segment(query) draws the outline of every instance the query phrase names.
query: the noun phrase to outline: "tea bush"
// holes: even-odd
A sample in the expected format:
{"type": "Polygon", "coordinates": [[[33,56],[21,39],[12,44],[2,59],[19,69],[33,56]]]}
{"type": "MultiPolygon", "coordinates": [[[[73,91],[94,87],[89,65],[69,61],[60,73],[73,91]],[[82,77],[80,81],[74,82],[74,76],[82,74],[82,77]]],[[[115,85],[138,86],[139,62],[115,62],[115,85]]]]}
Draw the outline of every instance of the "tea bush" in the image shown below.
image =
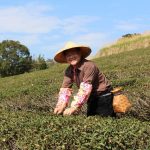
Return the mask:
{"type": "Polygon", "coordinates": [[[133,118],[124,118],[120,119],[108,118],[93,117],[75,116],[66,117],[60,116],[57,117],[51,114],[47,113],[43,113],[23,112],[25,111],[19,112],[12,112],[4,111],[1,113],[0,146],[1,149],[18,149],[22,150],[29,149],[70,149],[68,150],[77,149],[96,149],[119,150],[117,149],[125,150],[130,149],[134,150],[141,149],[150,149],[150,122],[143,122],[133,118]]]}
{"type": "MultiPolygon", "coordinates": [[[[133,106],[127,114],[123,115],[117,114],[121,119],[93,117],[85,117],[86,105],[81,113],[82,115],[70,117],[54,116],[52,113],[56,103],[59,90],[63,79],[63,75],[66,65],[62,65],[56,64],[52,66],[47,70],[39,71],[18,75],[12,77],[0,78],[0,149],[20,150],[29,149],[71,149],[111,149],[116,150],[139,149],[150,149],[150,81],[150,58],[149,60],[150,52],[150,48],[140,49],[100,58],[93,60],[104,73],[111,82],[114,87],[119,86],[123,86],[125,93],[131,101],[133,106]]],[[[78,90],[74,86],[74,91],[78,90]]]]}

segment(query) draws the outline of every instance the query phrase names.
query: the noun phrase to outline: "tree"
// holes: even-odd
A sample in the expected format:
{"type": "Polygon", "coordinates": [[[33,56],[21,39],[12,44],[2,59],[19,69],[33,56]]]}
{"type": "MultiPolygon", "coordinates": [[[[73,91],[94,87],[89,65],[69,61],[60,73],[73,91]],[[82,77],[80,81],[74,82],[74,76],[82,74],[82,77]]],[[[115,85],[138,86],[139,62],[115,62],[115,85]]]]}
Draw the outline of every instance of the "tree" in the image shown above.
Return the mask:
{"type": "Polygon", "coordinates": [[[44,58],[44,56],[43,58],[40,54],[37,59],[38,60],[32,60],[32,69],[39,70],[43,70],[48,68],[48,66],[44,58]]]}
{"type": "Polygon", "coordinates": [[[131,34],[129,33],[124,35],[123,34],[122,38],[132,38],[130,37],[141,35],[138,33],[131,34]]]}
{"type": "Polygon", "coordinates": [[[30,53],[27,47],[21,44],[19,43],[21,42],[10,40],[5,40],[0,43],[0,76],[4,77],[7,76],[15,75],[20,74],[26,72],[28,72],[31,68],[32,59],[30,55],[30,53]]]}
{"type": "Polygon", "coordinates": [[[46,61],[48,68],[52,66],[56,63],[53,59],[47,59],[46,61]]]}

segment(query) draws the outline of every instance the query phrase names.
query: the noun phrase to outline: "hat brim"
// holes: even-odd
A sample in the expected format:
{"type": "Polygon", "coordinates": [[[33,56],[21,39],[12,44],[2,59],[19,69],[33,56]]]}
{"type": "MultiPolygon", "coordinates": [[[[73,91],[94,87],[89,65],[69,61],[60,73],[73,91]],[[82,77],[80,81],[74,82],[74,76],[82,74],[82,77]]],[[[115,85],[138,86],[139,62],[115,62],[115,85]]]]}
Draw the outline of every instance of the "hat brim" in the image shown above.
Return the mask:
{"type": "Polygon", "coordinates": [[[78,46],[76,47],[70,48],[63,50],[59,52],[55,55],[54,60],[59,63],[67,63],[66,58],[64,54],[64,51],[71,50],[77,48],[81,49],[80,50],[80,51],[82,58],[85,58],[90,55],[91,51],[92,50],[88,47],[82,46],[78,46]]]}

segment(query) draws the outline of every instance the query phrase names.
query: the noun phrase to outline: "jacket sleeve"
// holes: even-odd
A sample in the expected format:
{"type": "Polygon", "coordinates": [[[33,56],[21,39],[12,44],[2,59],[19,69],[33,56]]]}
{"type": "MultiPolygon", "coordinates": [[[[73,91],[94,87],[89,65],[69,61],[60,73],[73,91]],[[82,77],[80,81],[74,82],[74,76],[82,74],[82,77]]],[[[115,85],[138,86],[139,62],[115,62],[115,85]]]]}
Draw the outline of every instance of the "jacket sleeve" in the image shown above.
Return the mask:
{"type": "Polygon", "coordinates": [[[74,99],[71,104],[71,107],[74,107],[78,109],[79,108],[81,108],[84,103],[86,103],[91,93],[92,89],[92,84],[83,82],[81,82],[80,87],[77,94],[76,95],[75,97],[74,95],[74,99]]]}

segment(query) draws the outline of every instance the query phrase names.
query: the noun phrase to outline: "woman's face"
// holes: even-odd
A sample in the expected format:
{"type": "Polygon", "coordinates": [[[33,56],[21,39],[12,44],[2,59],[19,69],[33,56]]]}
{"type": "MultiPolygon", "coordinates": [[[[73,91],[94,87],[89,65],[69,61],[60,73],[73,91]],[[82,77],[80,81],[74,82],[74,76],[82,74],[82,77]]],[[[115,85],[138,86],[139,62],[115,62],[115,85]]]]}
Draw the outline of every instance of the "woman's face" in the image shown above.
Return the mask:
{"type": "Polygon", "coordinates": [[[77,51],[77,49],[73,49],[69,51],[67,51],[65,52],[65,56],[68,64],[69,63],[71,65],[75,66],[79,63],[81,59],[81,55],[80,51],[77,51]]]}

